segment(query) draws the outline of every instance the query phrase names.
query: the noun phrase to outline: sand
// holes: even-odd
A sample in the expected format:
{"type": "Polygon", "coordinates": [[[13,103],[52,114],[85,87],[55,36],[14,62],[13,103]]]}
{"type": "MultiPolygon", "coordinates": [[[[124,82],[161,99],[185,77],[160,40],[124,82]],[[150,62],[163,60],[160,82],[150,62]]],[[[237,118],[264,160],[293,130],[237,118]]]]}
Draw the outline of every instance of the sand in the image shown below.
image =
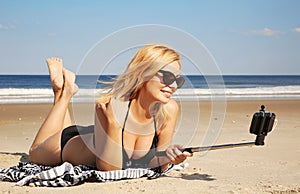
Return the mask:
{"type": "MultiPolygon", "coordinates": [[[[253,101],[227,101],[226,112],[218,112],[211,117],[211,105],[210,101],[200,102],[180,102],[182,112],[173,142],[193,146],[200,146],[209,124],[221,123],[220,130],[215,131],[218,137],[215,143],[220,144],[245,142],[254,140],[256,136],[249,134],[249,127],[253,113],[259,110],[261,104],[266,105],[266,110],[276,113],[279,125],[266,137],[265,146],[244,147],[210,151],[205,153],[197,153],[186,161],[190,165],[184,170],[170,172],[167,176],[152,180],[144,178],[105,183],[85,183],[81,185],[67,188],[23,187],[14,186],[14,183],[0,182],[0,193],[11,193],[87,193],[160,193],[300,193],[300,105],[300,101],[288,100],[277,101],[273,100],[257,100],[253,101]],[[220,116],[225,115],[224,123],[220,116]]],[[[47,115],[52,104],[6,104],[0,106],[0,169],[15,165],[20,161],[28,161],[28,149],[39,127],[47,115]]],[[[92,120],[93,105],[80,104],[73,107],[76,124],[89,124],[92,120]]]]}

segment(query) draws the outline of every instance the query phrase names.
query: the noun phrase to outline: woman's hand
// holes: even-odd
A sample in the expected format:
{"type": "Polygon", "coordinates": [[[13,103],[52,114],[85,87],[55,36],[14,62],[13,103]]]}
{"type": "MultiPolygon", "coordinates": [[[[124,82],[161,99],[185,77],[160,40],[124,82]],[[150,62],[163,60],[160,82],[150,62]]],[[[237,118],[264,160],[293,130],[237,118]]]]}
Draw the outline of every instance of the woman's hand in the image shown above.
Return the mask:
{"type": "Polygon", "coordinates": [[[112,107],[111,100],[109,99],[108,99],[101,101],[97,101],[96,108],[96,113],[98,121],[99,123],[100,121],[101,125],[106,132],[109,132],[106,130],[118,128],[120,127],[115,120],[115,119],[112,107]]]}
{"type": "Polygon", "coordinates": [[[194,155],[190,153],[185,151],[186,152],[183,152],[184,148],[182,145],[172,145],[167,148],[166,153],[169,158],[170,159],[172,164],[179,164],[183,162],[187,157],[190,157],[194,155]]]}

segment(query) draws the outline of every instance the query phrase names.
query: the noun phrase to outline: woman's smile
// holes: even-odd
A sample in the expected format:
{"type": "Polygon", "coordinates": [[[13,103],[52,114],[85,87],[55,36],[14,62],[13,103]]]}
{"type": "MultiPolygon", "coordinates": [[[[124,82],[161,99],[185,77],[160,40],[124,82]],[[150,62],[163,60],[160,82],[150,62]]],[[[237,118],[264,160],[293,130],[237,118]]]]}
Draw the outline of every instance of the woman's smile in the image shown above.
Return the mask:
{"type": "Polygon", "coordinates": [[[163,89],[159,91],[167,98],[170,98],[172,96],[173,92],[169,89],[170,90],[166,89],[163,89]]]}

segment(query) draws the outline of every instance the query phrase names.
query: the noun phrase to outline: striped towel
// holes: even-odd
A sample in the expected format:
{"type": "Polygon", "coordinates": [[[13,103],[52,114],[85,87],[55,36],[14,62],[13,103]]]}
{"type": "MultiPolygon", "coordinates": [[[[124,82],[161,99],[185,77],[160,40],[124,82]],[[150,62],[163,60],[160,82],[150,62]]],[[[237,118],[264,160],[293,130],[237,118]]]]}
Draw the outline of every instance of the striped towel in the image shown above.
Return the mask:
{"type": "Polygon", "coordinates": [[[86,165],[82,165],[74,166],[70,163],[66,162],[59,166],[53,167],[46,166],[29,163],[20,162],[17,166],[15,166],[8,168],[0,169],[0,180],[5,181],[16,182],[16,185],[21,186],[27,185],[36,186],[59,187],[63,187],[76,185],[81,184],[87,181],[105,182],[110,181],[115,181],[125,179],[132,179],[144,177],[148,177],[150,179],[157,178],[167,173],[172,170],[173,166],[174,165],[170,165],[168,169],[163,172],[161,172],[151,169],[141,169],[143,168],[108,171],[99,171],[92,167],[86,165]]]}

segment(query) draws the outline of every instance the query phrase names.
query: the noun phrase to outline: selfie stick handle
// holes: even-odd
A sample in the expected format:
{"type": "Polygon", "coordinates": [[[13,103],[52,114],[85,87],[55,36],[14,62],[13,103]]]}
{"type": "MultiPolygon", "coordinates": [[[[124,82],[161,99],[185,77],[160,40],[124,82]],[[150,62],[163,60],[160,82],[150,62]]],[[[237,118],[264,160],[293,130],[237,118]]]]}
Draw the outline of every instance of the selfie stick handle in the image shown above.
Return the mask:
{"type": "Polygon", "coordinates": [[[186,151],[190,153],[206,151],[222,149],[232,148],[239,147],[251,146],[255,145],[255,142],[246,142],[244,143],[228,144],[224,144],[211,146],[197,147],[192,147],[186,148],[182,151],[186,151]]]}

